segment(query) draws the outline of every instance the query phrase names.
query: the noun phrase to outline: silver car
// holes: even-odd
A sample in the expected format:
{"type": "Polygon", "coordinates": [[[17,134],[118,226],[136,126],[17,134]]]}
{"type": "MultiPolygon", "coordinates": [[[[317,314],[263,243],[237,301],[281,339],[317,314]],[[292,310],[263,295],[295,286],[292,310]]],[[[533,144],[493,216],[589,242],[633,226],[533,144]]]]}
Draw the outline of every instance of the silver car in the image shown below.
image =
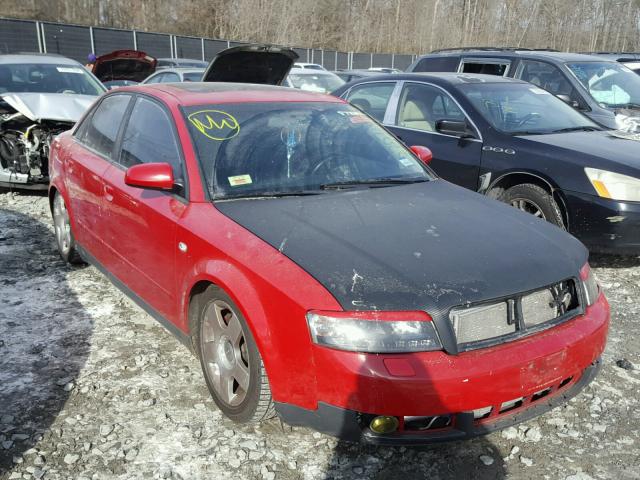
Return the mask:
{"type": "Polygon", "coordinates": [[[52,139],[60,133],[70,129],[97,97],[107,90],[102,83],[79,63],[71,59],[56,55],[34,54],[0,55],[0,186],[26,188],[46,188],[48,183],[48,156],[52,139]]]}
{"type": "Polygon", "coordinates": [[[141,82],[142,84],[165,83],[169,83],[189,81],[196,82],[201,81],[205,68],[164,68],[156,71],[141,82]]]}

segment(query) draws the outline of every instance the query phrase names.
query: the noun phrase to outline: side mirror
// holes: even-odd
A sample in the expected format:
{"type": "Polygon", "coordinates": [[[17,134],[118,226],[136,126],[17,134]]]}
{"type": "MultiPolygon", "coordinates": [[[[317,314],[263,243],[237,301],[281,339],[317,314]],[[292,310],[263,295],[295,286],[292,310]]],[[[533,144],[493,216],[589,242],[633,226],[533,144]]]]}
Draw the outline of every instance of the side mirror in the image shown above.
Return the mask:
{"type": "Polygon", "coordinates": [[[130,186],[150,189],[173,190],[175,183],[173,175],[173,170],[170,164],[166,163],[147,163],[135,165],[127,169],[125,173],[125,183],[130,186]]]}
{"type": "Polygon", "coordinates": [[[432,153],[430,149],[426,147],[416,145],[418,146],[411,146],[410,149],[418,158],[421,161],[426,165],[430,163],[433,157],[432,153]]]}
{"type": "Polygon", "coordinates": [[[467,125],[466,121],[442,120],[438,120],[435,124],[435,130],[440,133],[447,135],[455,136],[460,137],[469,137],[473,136],[467,125]]]}
{"type": "Polygon", "coordinates": [[[572,98],[568,95],[564,94],[558,94],[557,97],[558,98],[567,104],[576,109],[580,107],[579,103],[575,100],[571,99],[572,98]]]}

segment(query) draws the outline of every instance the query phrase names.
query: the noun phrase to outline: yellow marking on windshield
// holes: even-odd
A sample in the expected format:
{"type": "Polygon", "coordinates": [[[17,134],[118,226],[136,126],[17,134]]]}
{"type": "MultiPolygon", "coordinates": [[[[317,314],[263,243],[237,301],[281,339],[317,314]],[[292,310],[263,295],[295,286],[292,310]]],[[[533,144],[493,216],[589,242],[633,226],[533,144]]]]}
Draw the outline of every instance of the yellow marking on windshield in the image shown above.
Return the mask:
{"type": "Polygon", "coordinates": [[[197,130],[210,139],[220,141],[228,140],[238,135],[240,128],[238,121],[233,116],[226,112],[218,110],[203,110],[192,113],[188,117],[189,121],[195,126],[197,130]]]}

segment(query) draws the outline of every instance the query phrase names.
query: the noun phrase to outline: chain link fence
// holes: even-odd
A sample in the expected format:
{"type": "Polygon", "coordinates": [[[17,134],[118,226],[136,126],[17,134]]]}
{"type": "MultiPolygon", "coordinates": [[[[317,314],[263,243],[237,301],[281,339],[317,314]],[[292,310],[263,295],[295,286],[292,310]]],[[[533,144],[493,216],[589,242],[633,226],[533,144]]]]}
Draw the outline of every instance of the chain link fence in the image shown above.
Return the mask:
{"type": "MultiPolygon", "coordinates": [[[[209,61],[221,50],[247,43],[218,39],[213,39],[98,27],[93,27],[47,22],[0,18],[0,53],[34,52],[59,54],[85,63],[89,53],[94,53],[98,56],[118,49],[131,49],[140,50],[157,58],[185,58],[209,61]]],[[[299,62],[319,63],[329,70],[348,69],[364,69],[375,67],[406,69],[415,59],[415,55],[399,54],[376,54],[293,47],[300,57],[299,62]]]]}

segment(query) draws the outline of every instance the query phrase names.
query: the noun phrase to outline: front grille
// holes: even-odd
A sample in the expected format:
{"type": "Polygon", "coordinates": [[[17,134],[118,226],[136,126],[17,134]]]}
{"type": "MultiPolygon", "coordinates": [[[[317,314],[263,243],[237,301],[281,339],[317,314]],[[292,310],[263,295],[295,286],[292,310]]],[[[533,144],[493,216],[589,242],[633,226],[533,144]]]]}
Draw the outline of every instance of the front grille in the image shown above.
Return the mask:
{"type": "Polygon", "coordinates": [[[521,337],[556,325],[573,317],[581,312],[580,299],[576,286],[576,280],[568,279],[545,288],[482,304],[455,308],[450,311],[450,319],[456,338],[459,350],[463,351],[483,347],[521,337]]]}

